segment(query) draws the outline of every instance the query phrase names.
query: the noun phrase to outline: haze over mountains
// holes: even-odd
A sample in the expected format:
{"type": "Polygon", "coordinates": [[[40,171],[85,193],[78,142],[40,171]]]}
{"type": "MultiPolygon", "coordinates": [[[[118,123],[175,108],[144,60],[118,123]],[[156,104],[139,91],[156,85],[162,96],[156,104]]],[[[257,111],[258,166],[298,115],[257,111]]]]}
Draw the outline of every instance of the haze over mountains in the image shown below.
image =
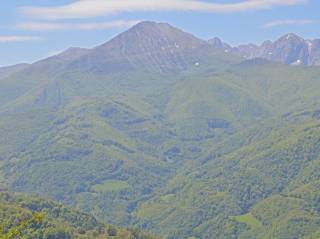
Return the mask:
{"type": "MultiPolygon", "coordinates": [[[[168,24],[163,23],[155,26],[152,22],[144,22],[134,27],[126,34],[122,34],[113,40],[93,49],[75,48],[71,48],[55,57],[65,60],[70,60],[78,58],[82,55],[92,54],[96,61],[104,55],[107,51],[109,56],[114,56],[120,58],[129,54],[136,57],[152,53],[156,53],[160,55],[149,59],[154,62],[150,62],[153,66],[158,65],[158,70],[161,70],[162,67],[169,66],[176,70],[184,66],[175,64],[186,64],[179,57],[170,59],[170,53],[179,51],[194,48],[198,48],[207,49],[209,44],[215,48],[223,50],[227,53],[230,52],[246,59],[263,58],[271,61],[280,62],[284,64],[314,66],[320,65],[320,39],[307,40],[293,33],[289,33],[281,37],[274,42],[267,40],[260,45],[252,44],[247,44],[236,46],[232,46],[217,37],[211,39],[206,42],[187,33],[179,31],[168,24]],[[161,54],[167,54],[168,61],[164,62],[159,59],[161,54]],[[130,48],[128,48],[128,41],[131,41],[130,48]]],[[[133,67],[129,62],[122,62],[122,67],[133,67]]]]}
{"type": "MultiPolygon", "coordinates": [[[[320,235],[320,167],[320,112],[320,68],[316,66],[292,66],[291,53],[279,54],[282,59],[290,58],[287,64],[261,59],[248,59],[229,51],[235,51],[217,40],[210,43],[164,23],[143,22],[94,49],[71,48],[62,54],[48,58],[30,65],[17,66],[0,70],[0,169],[0,187],[4,190],[35,194],[51,198],[93,215],[104,222],[150,230],[166,238],[173,239],[191,238],[208,239],[216,238],[263,239],[271,238],[288,239],[296,238],[313,239],[320,235]]],[[[277,50],[292,49],[297,42],[306,43],[293,35],[273,44],[277,50]]]]}
{"type": "Polygon", "coordinates": [[[277,40],[273,42],[269,40],[265,42],[259,46],[254,44],[242,45],[232,47],[226,43],[222,42],[219,38],[213,38],[208,42],[217,48],[222,49],[228,52],[231,52],[248,59],[257,58],[262,58],[273,61],[280,62],[285,64],[296,65],[302,65],[311,66],[320,65],[320,39],[310,40],[306,40],[293,33],[289,33],[281,37],[277,40]]]}
{"type": "MultiPolygon", "coordinates": [[[[109,56],[114,55],[120,57],[119,53],[125,55],[129,54],[142,55],[151,52],[165,54],[170,58],[170,52],[184,50],[188,48],[198,48],[200,47],[204,49],[208,48],[205,41],[188,34],[181,32],[167,24],[161,24],[156,26],[151,22],[143,22],[143,24],[139,24],[130,30],[130,33],[120,35],[119,37],[91,51],[99,52],[103,55],[107,51],[109,56]],[[128,48],[127,42],[132,40],[131,48],[128,48]]],[[[233,47],[227,43],[216,37],[207,41],[208,43],[218,49],[222,49],[226,52],[234,53],[246,59],[262,58],[272,61],[280,62],[284,64],[314,66],[320,65],[320,39],[307,40],[293,33],[288,33],[274,42],[267,40],[259,46],[254,44],[241,45],[233,47]]],[[[165,62],[161,62],[161,59],[154,57],[150,63],[158,65],[160,71],[166,64],[167,68],[169,65],[176,70],[184,66],[176,66],[177,61],[186,59],[180,59],[177,55],[177,59],[172,58],[165,62]]],[[[59,55],[65,59],[72,58],[89,52],[89,49],[72,48],[59,55]]],[[[99,56],[95,55],[95,61],[99,56]]],[[[121,64],[129,64],[124,62],[121,64]]],[[[184,64],[182,61],[180,64],[184,64]]]]}

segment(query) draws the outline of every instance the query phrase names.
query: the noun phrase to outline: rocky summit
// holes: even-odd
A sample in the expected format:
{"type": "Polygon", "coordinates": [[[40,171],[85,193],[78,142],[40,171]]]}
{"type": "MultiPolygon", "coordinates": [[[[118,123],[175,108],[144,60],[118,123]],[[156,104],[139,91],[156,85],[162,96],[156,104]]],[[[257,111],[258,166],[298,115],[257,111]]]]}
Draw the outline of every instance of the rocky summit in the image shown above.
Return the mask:
{"type": "Polygon", "coordinates": [[[281,37],[275,41],[266,41],[260,45],[250,44],[241,45],[233,47],[223,42],[218,38],[214,38],[208,41],[211,45],[215,47],[238,55],[244,58],[250,59],[255,58],[263,58],[272,61],[280,62],[286,64],[292,65],[296,65],[315,66],[320,65],[320,39],[311,40],[307,40],[293,33],[289,33],[281,37]]]}

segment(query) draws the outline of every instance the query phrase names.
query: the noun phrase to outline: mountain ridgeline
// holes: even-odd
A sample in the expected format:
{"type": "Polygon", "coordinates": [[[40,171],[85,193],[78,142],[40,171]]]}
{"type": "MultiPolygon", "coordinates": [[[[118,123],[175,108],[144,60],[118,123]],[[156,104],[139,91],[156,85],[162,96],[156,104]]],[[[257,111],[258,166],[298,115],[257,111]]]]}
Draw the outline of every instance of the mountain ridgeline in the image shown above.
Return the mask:
{"type": "MultiPolygon", "coordinates": [[[[318,239],[320,234],[320,94],[320,69],[315,56],[303,58],[301,54],[288,53],[296,41],[301,41],[302,49],[306,43],[299,38],[290,35],[281,42],[270,43],[267,52],[276,44],[272,55],[282,56],[277,58],[264,57],[262,53],[253,53],[247,58],[237,50],[218,40],[205,41],[165,23],[142,22],[107,42],[92,49],[72,48],[60,54],[29,65],[21,65],[0,69],[0,183],[0,189],[29,194],[35,194],[50,198],[73,207],[78,211],[92,215],[105,223],[146,230],[169,239],[223,239],[227,238],[250,239],[318,239]],[[301,58],[302,64],[292,64],[301,58]]],[[[79,234],[79,229],[70,223],[71,233],[79,234]]]]}
{"type": "Polygon", "coordinates": [[[295,65],[316,66],[320,66],[320,39],[310,40],[306,40],[299,36],[293,33],[289,33],[281,37],[277,40],[273,42],[269,40],[264,42],[259,46],[254,44],[240,45],[236,47],[232,47],[228,44],[223,42],[218,38],[213,38],[208,41],[211,45],[219,49],[223,49],[227,52],[231,52],[242,57],[249,59],[257,58],[261,58],[286,64],[295,65]]]}

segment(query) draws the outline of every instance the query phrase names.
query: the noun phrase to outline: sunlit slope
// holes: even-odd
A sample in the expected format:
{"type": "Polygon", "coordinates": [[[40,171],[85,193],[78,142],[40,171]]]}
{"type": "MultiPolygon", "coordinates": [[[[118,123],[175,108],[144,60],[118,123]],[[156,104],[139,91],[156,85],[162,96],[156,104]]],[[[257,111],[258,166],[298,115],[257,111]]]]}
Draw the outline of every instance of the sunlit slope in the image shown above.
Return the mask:
{"type": "Polygon", "coordinates": [[[165,157],[157,153],[156,143],[168,138],[166,134],[167,129],[149,114],[148,109],[145,105],[128,105],[119,99],[115,101],[106,99],[102,101],[94,101],[81,104],[73,104],[63,110],[47,126],[47,130],[43,132],[37,137],[22,151],[13,155],[4,167],[8,179],[8,185],[10,189],[27,192],[37,192],[77,206],[86,211],[93,211],[102,218],[109,214],[113,221],[123,223],[130,219],[128,213],[135,208],[136,200],[142,200],[144,196],[149,196],[158,187],[163,184],[170,170],[165,163],[165,157]],[[126,183],[127,187],[111,190],[96,190],[96,186],[115,181],[122,183],[126,183]]]}
{"type": "Polygon", "coordinates": [[[320,70],[319,67],[295,67],[267,62],[260,62],[258,58],[257,60],[246,61],[233,67],[226,72],[226,77],[235,84],[246,89],[262,101],[272,107],[274,112],[279,115],[301,110],[307,109],[311,110],[315,108],[319,107],[319,94],[317,93],[320,86],[319,75],[320,70]]]}
{"type": "Polygon", "coordinates": [[[230,238],[234,237],[247,238],[291,238],[299,234],[301,238],[312,235],[319,228],[320,218],[318,205],[319,195],[319,174],[318,170],[320,149],[319,138],[319,120],[316,116],[312,117],[305,117],[311,112],[304,112],[296,116],[287,118],[280,124],[271,122],[270,128],[264,124],[257,125],[250,130],[241,132],[212,148],[208,154],[197,161],[189,162],[179,169],[177,175],[170,180],[165,188],[158,196],[142,205],[136,214],[142,222],[148,223],[149,227],[159,231],[171,238],[193,235],[198,238],[230,238]],[[234,149],[231,145],[237,145],[234,149]]]}
{"type": "MultiPolygon", "coordinates": [[[[232,235],[263,235],[273,225],[265,225],[253,210],[270,197],[270,208],[273,207],[273,197],[283,193],[293,179],[308,166],[308,157],[317,154],[317,130],[313,130],[318,124],[318,93],[317,68],[294,68],[270,63],[247,68],[245,72],[236,65],[213,75],[200,74],[196,68],[158,91],[149,87],[155,94],[117,93],[106,96],[98,95],[94,97],[74,97],[65,105],[60,106],[51,111],[51,120],[27,147],[5,160],[3,171],[10,189],[27,192],[38,192],[73,205],[108,221],[123,224],[137,223],[171,237],[194,235],[200,238],[208,238],[213,233],[219,238],[232,235]],[[251,231],[250,225],[264,225],[256,232],[251,231]],[[277,74],[266,74],[267,71],[277,71],[277,74]],[[289,94],[291,89],[296,89],[295,94],[289,94]],[[221,230],[225,227],[231,227],[230,231],[221,230]],[[267,87],[260,80],[268,83],[267,87]],[[196,77],[195,72],[201,76],[196,77]]],[[[48,107],[44,105],[34,109],[42,115],[48,107]]],[[[67,82],[60,87],[65,91],[70,87],[67,82]]],[[[145,85],[141,84],[136,89],[138,93],[145,85]]],[[[303,229],[309,234],[313,229],[303,229]]],[[[303,210],[295,205],[294,210],[303,210]]]]}
{"type": "Polygon", "coordinates": [[[87,214],[78,212],[63,205],[49,200],[28,197],[18,194],[10,194],[2,192],[0,195],[0,238],[19,238],[22,236],[28,238],[81,238],[85,239],[102,238],[112,238],[127,239],[131,238],[144,239],[156,239],[156,237],[150,234],[135,230],[124,229],[110,225],[106,225],[99,222],[93,217],[87,214]]]}

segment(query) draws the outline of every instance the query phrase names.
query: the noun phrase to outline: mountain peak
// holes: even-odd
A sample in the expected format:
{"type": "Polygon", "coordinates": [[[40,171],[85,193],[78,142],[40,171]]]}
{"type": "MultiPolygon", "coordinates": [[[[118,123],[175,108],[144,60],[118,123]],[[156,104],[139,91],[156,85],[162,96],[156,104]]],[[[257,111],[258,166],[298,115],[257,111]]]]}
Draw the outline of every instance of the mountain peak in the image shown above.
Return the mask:
{"type": "Polygon", "coordinates": [[[216,48],[225,49],[225,51],[234,53],[241,56],[246,59],[263,58],[272,61],[280,62],[285,64],[296,65],[310,65],[308,66],[320,65],[320,39],[312,40],[306,40],[300,36],[294,33],[287,33],[274,41],[268,40],[264,42],[260,45],[246,44],[231,48],[224,44],[220,39],[216,38],[209,40],[209,43],[216,48]]]}
{"type": "Polygon", "coordinates": [[[288,33],[278,39],[278,41],[301,41],[299,42],[306,41],[303,38],[294,33],[288,33]]]}
{"type": "Polygon", "coordinates": [[[174,28],[174,27],[167,23],[158,22],[150,21],[142,21],[138,23],[131,28],[131,30],[134,29],[142,29],[155,28],[159,27],[157,28],[165,27],[174,28]]]}
{"type": "Polygon", "coordinates": [[[126,54],[140,54],[146,52],[162,51],[171,50],[177,50],[187,48],[196,48],[207,43],[199,39],[192,35],[170,25],[166,23],[160,23],[148,21],[144,21],[137,24],[128,30],[112,39],[112,40],[101,46],[109,51],[117,49],[117,51],[126,54]]]}
{"type": "Polygon", "coordinates": [[[213,38],[209,40],[208,39],[208,43],[209,43],[214,47],[220,49],[224,49],[226,52],[232,48],[230,45],[224,42],[219,38],[217,37],[215,37],[213,38]]]}
{"type": "Polygon", "coordinates": [[[130,71],[137,70],[165,72],[173,72],[186,69],[187,65],[193,65],[199,60],[200,56],[199,52],[208,52],[208,48],[213,49],[209,43],[170,25],[171,24],[146,21],[137,24],[126,31],[118,35],[109,41],[93,49],[90,53],[85,55],[72,64],[83,67],[89,62],[92,65],[90,67],[100,72],[107,72],[130,71]]]}

